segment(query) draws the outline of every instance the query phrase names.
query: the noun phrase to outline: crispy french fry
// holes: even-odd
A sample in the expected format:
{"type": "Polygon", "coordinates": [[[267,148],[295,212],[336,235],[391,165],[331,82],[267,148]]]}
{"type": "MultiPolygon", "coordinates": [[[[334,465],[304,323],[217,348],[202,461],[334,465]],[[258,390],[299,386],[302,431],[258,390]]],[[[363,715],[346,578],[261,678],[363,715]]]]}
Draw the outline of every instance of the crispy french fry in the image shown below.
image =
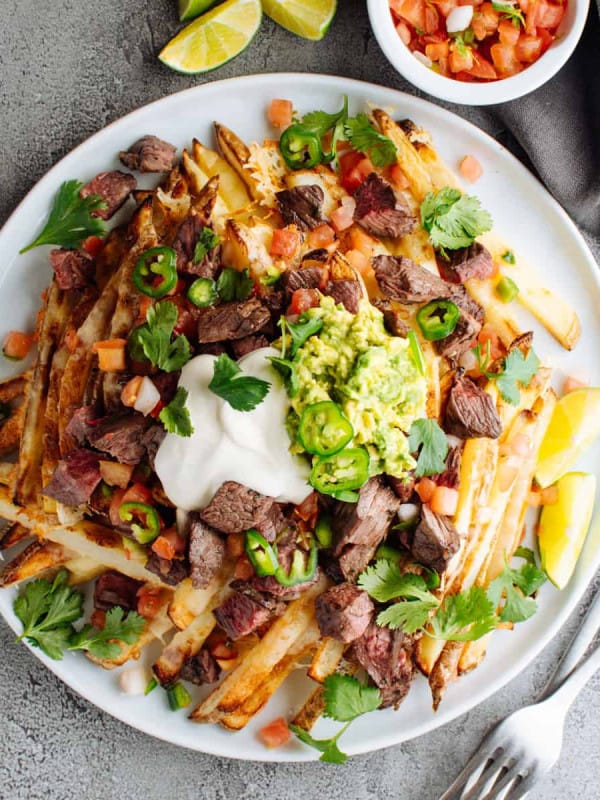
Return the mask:
{"type": "MultiPolygon", "coordinates": [[[[209,177],[219,176],[219,194],[226,205],[229,212],[234,213],[247,207],[250,202],[250,197],[245,183],[240,173],[226,158],[222,158],[218,153],[207,148],[195,138],[192,147],[192,158],[209,177]]],[[[217,137],[220,143],[218,132],[217,137]]]]}
{"type": "Polygon", "coordinates": [[[106,567],[102,564],[96,562],[89,558],[82,556],[76,556],[65,561],[63,565],[69,572],[68,583],[71,585],[77,585],[91,581],[106,571],[106,567]]]}
{"type": "Polygon", "coordinates": [[[29,545],[6,565],[0,577],[0,587],[11,586],[33,577],[39,576],[51,569],[55,568],[65,563],[69,556],[67,552],[63,547],[52,542],[45,542],[37,540],[29,545]]]}
{"type": "Polygon", "coordinates": [[[232,568],[230,563],[226,563],[212,579],[206,589],[194,589],[190,578],[185,578],[176,588],[168,609],[168,613],[174,625],[180,630],[187,628],[199,614],[206,610],[211,600],[215,595],[231,577],[232,568]]]}
{"type": "Polygon", "coordinates": [[[372,116],[381,132],[392,140],[397,149],[397,162],[409,181],[411,192],[420,205],[427,193],[431,191],[434,187],[428,171],[424,166],[417,151],[407,135],[391,118],[383,109],[373,109],[372,116]]]}
{"type": "Polygon", "coordinates": [[[7,486],[12,486],[16,472],[17,467],[15,463],[9,462],[0,462],[0,485],[7,486]]]}
{"type": "MultiPolygon", "coordinates": [[[[215,131],[217,143],[224,159],[237,175],[244,186],[244,191],[254,200],[259,202],[262,198],[257,181],[252,175],[248,167],[251,154],[247,146],[233,131],[221,124],[215,123],[215,131]]],[[[239,207],[244,207],[242,202],[239,207]]]]}
{"type": "Polygon", "coordinates": [[[6,550],[33,535],[32,531],[26,527],[18,523],[12,523],[14,524],[9,524],[0,537],[0,550],[6,550]]]}
{"type": "Polygon", "coordinates": [[[319,644],[316,651],[307,673],[312,679],[320,683],[329,675],[335,672],[343,657],[343,654],[346,647],[344,643],[326,636],[319,644]]]}

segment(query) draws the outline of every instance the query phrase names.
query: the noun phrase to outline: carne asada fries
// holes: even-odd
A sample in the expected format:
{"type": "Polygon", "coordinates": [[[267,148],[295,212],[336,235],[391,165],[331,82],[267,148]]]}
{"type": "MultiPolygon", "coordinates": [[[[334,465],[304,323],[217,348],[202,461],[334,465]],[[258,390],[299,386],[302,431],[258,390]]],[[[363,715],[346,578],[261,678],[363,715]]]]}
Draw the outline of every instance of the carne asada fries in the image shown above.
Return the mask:
{"type": "Polygon", "coordinates": [[[502,270],[511,249],[492,232],[492,218],[475,197],[468,196],[435,150],[430,135],[408,119],[398,124],[381,108],[351,118],[345,99],[341,111],[309,113],[286,126],[279,141],[247,144],[222,123],[214,126],[218,152],[196,139],[175,165],[173,145],[147,135],[119,156],[128,168],[165,174],[157,188],[139,190],[131,173],[103,172],[83,188],[76,180],[62,186],[80,226],[53,234],[52,277],[37,323],[37,356],[32,370],[1,383],[0,516],[10,523],[0,537],[0,551],[22,546],[4,566],[0,586],[24,584],[14,605],[26,639],[55,659],[76,648],[107,670],[144,656],[152,643],[154,674],[177,709],[191,702],[180,681],[212,688],[195,696],[189,719],[239,731],[261,710],[291,672],[302,668],[315,687],[294,714],[292,729],[327,760],[344,761],[336,740],[313,740],[308,733],[322,713],[347,724],[362,711],[399,706],[418,670],[428,677],[435,709],[453,679],[481,664],[493,630],[523,622],[536,611],[535,592],[546,578],[531,550],[522,547],[527,509],[557,502],[556,489],[534,483],[540,449],[557,403],[550,368],[541,364],[509,301],[515,298],[569,351],[581,335],[577,313],[518,260],[505,284],[502,270]],[[131,220],[102,237],[92,236],[131,197],[131,220]],[[93,586],[94,615],[80,631],[73,626],[82,615],[80,587],[93,586]]]}

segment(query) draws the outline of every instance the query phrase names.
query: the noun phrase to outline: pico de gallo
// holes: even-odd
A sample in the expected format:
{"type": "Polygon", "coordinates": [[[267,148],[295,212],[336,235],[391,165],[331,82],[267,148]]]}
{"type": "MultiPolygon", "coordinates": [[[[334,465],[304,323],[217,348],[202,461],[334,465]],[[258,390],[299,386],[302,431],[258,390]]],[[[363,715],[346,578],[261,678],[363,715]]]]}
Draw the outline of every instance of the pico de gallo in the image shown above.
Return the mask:
{"type": "Polygon", "coordinates": [[[476,0],[389,0],[393,20],[399,37],[419,61],[441,75],[468,82],[497,80],[517,74],[539,59],[557,37],[557,30],[566,12],[567,0],[496,0],[491,2],[476,0]]]}

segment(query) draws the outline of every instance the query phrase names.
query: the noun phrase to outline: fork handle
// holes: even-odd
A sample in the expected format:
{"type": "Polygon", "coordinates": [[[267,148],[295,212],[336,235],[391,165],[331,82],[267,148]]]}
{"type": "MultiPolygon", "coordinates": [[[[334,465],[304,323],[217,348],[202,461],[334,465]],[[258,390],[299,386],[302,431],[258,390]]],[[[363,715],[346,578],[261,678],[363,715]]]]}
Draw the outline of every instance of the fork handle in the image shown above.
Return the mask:
{"type": "Polygon", "coordinates": [[[544,703],[552,704],[561,707],[565,714],[580,692],[590,679],[600,668],[600,646],[598,646],[565,680],[544,703]]]}
{"type": "Polygon", "coordinates": [[[554,692],[573,671],[587,650],[589,646],[600,629],[600,590],[599,590],[587,612],[581,625],[571,641],[562,659],[543,690],[539,699],[543,700],[554,692]]]}

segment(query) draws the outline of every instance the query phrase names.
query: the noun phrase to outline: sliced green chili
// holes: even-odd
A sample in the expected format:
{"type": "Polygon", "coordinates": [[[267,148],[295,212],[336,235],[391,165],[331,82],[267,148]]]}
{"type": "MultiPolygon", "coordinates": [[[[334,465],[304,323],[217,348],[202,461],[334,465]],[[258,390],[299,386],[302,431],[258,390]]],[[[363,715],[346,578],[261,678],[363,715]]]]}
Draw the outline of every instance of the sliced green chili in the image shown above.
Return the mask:
{"type": "Polygon", "coordinates": [[[138,502],[126,502],[121,505],[119,509],[119,516],[122,521],[132,523],[131,530],[134,537],[140,544],[147,544],[153,542],[159,534],[160,530],[160,520],[157,511],[151,506],[147,504],[138,502]],[[138,519],[142,524],[133,521],[134,518],[138,519]]]}
{"type": "Polygon", "coordinates": [[[409,344],[412,357],[415,364],[420,374],[424,376],[426,373],[426,365],[422,350],[416,334],[413,330],[409,330],[407,337],[409,344]]]}
{"type": "Polygon", "coordinates": [[[319,135],[306,129],[299,125],[292,125],[285,130],[280,138],[280,149],[287,166],[294,170],[301,169],[309,169],[321,163],[323,156],[321,143],[319,135]]]}
{"type": "Polygon", "coordinates": [[[209,278],[199,278],[193,282],[188,291],[187,296],[190,301],[197,307],[205,307],[212,306],[217,300],[219,296],[217,290],[215,281],[209,278]]]}
{"type": "Polygon", "coordinates": [[[386,544],[381,544],[377,549],[375,553],[375,559],[383,559],[397,563],[402,555],[400,551],[386,544]]]}
{"type": "Polygon", "coordinates": [[[157,299],[164,297],[175,287],[178,279],[176,267],[177,257],[175,252],[172,248],[164,247],[155,247],[144,252],[139,258],[133,271],[133,282],[138,290],[149,297],[157,299]]]}
{"type": "Polygon", "coordinates": [[[496,292],[500,300],[505,303],[508,303],[515,299],[519,293],[519,289],[516,283],[509,277],[503,276],[496,285],[496,292]]]}
{"type": "Polygon", "coordinates": [[[245,539],[245,551],[256,573],[260,577],[264,577],[274,575],[279,566],[276,554],[273,548],[265,538],[255,529],[251,529],[246,532],[245,539]]]}
{"type": "Polygon", "coordinates": [[[167,688],[167,694],[169,705],[172,711],[177,711],[190,705],[192,699],[186,688],[181,683],[177,683],[167,688]]]}
{"type": "Polygon", "coordinates": [[[145,696],[149,695],[158,685],[158,682],[156,678],[151,678],[146,687],[144,693],[145,696]]]}
{"type": "Polygon", "coordinates": [[[504,261],[509,264],[513,265],[517,262],[516,261],[513,251],[507,250],[501,256],[504,261]]]}
{"type": "Polygon", "coordinates": [[[460,317],[460,310],[456,304],[448,300],[439,299],[432,301],[421,308],[417,313],[416,318],[423,336],[428,341],[438,341],[450,335],[455,329],[460,317]]]}
{"type": "Polygon", "coordinates": [[[319,545],[324,548],[327,548],[331,546],[333,539],[333,533],[330,516],[326,514],[322,514],[319,518],[316,524],[314,533],[319,545]]]}
{"type": "Polygon", "coordinates": [[[301,445],[309,453],[322,456],[328,456],[338,452],[353,438],[354,432],[352,425],[346,418],[337,404],[330,401],[322,401],[305,407],[300,418],[298,434],[301,445]]]}
{"type": "Polygon", "coordinates": [[[278,583],[286,587],[291,587],[311,580],[314,576],[317,568],[318,550],[316,541],[312,538],[310,549],[308,553],[300,549],[296,549],[293,554],[291,566],[288,573],[280,566],[277,567],[274,576],[278,583]]]}
{"type": "Polygon", "coordinates": [[[310,476],[310,484],[318,491],[325,494],[332,494],[360,488],[367,480],[369,476],[369,453],[363,448],[357,447],[355,448],[347,448],[331,456],[322,457],[315,461],[310,476]]]}

